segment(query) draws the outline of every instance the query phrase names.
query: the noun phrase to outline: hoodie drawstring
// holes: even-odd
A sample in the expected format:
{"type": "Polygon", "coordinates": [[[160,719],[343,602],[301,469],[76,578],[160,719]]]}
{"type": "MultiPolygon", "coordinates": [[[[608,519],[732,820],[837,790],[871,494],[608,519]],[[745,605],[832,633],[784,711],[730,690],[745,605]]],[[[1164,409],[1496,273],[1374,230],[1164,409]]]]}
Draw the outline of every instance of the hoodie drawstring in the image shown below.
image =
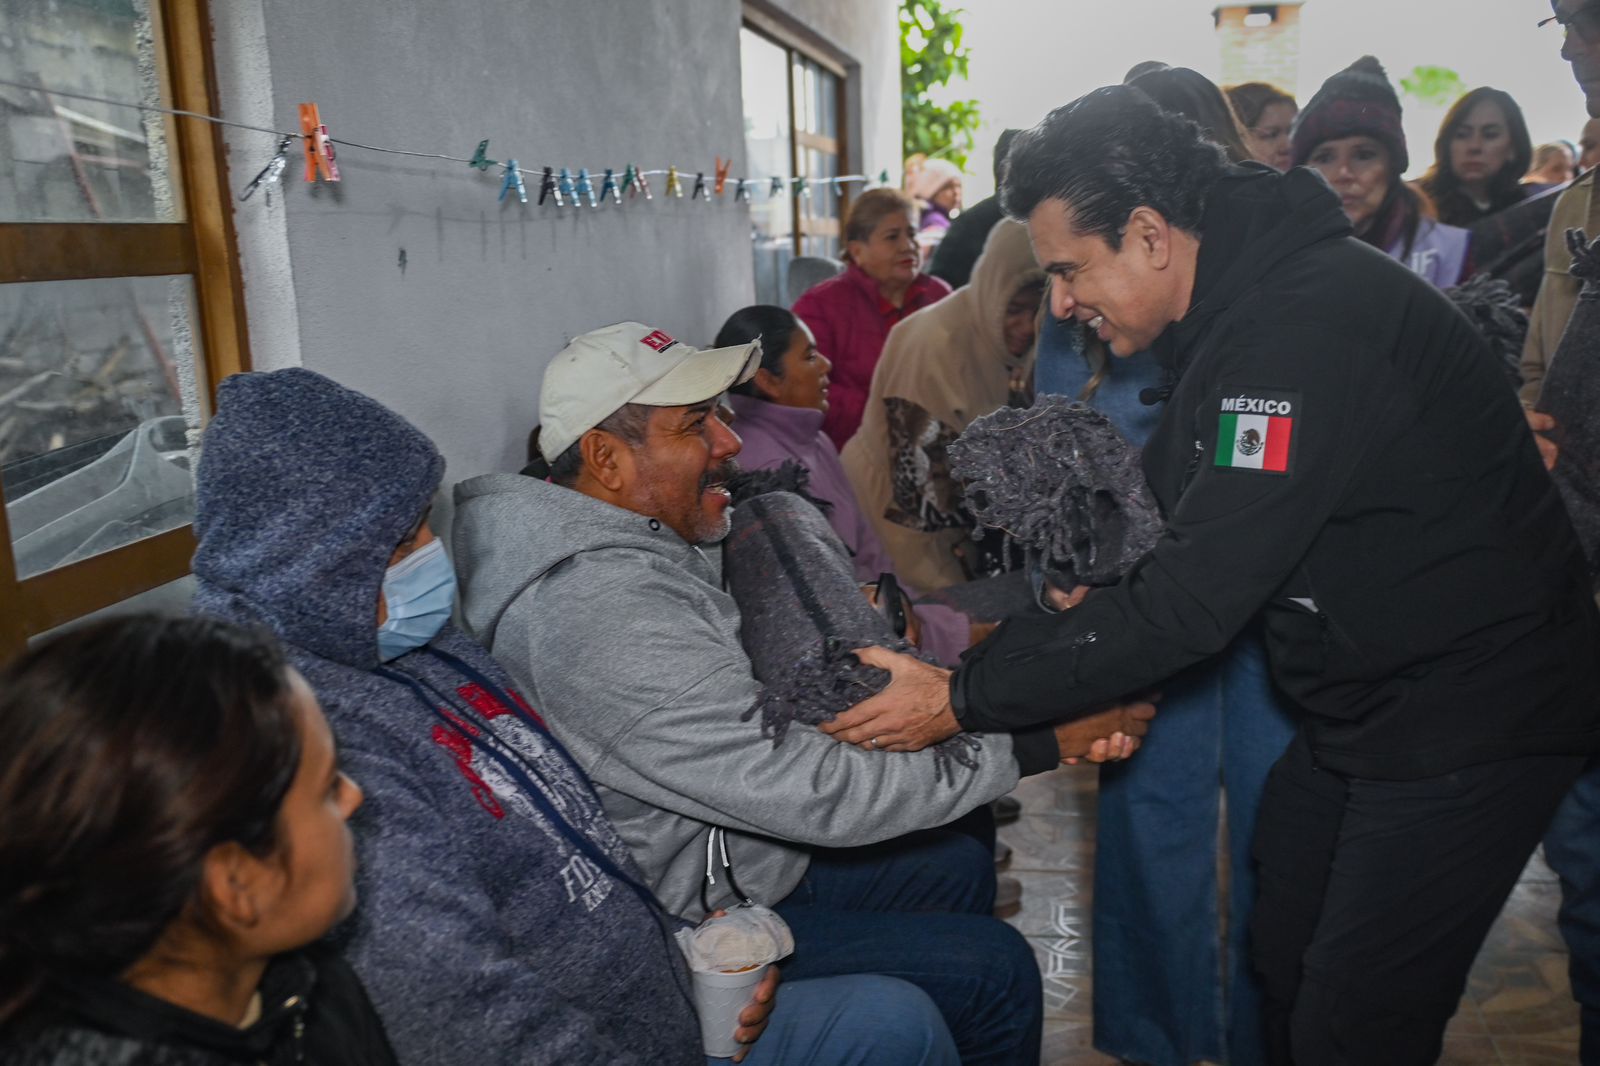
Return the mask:
{"type": "Polygon", "coordinates": [[[720,849],[720,865],[732,893],[746,905],[755,906],[754,902],[738,885],[734,877],[726,842],[726,830],[721,827],[712,827],[707,837],[706,846],[706,870],[700,893],[703,910],[709,914],[712,910],[708,895],[708,889],[716,887],[715,866],[715,855],[720,849]]]}

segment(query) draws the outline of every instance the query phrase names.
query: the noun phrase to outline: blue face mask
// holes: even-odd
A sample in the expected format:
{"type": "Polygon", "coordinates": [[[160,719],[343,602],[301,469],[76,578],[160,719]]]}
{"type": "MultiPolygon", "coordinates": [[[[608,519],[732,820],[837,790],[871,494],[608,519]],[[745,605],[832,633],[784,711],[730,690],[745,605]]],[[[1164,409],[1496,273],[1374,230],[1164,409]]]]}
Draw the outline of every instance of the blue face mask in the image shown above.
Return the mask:
{"type": "Polygon", "coordinates": [[[450,619],[456,592],[456,579],[453,567],[440,541],[434,540],[387,569],[381,586],[387,609],[387,619],[378,630],[377,638],[380,660],[386,662],[428,643],[450,619]]]}

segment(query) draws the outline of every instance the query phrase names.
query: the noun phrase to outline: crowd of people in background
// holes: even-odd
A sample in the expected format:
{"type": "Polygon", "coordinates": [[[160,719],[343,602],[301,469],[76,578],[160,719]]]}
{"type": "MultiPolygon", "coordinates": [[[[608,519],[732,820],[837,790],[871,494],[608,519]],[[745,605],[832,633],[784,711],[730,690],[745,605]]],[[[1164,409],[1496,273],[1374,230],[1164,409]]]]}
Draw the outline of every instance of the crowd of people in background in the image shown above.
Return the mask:
{"type": "MultiPolygon", "coordinates": [[[[1387,308],[1411,275],[1464,301],[1490,299],[1527,328],[1515,388],[1545,468],[1562,461],[1539,388],[1579,294],[1563,234],[1594,229],[1600,116],[1565,141],[1534,147],[1517,101],[1494,87],[1473,88],[1451,106],[1416,181],[1397,94],[1378,59],[1366,55],[1326,80],[1306,103],[1263,81],[1221,88],[1194,70],[1143,61],[1120,86],[996,144],[996,195],[963,208],[961,168],[941,157],[908,160],[905,185],[856,195],[842,224],[842,270],[793,302],[733,309],[707,350],[631,321],[578,336],[545,371],[527,469],[457,483],[449,554],[430,521],[445,462],[429,438],[377,400],[303,369],[241,375],[222,382],[199,462],[195,616],[103,620],[43,643],[0,672],[0,1062],[704,1062],[688,970],[675,934],[729,907],[768,905],[793,929],[796,954],[759,984],[738,1020],[742,1062],[1020,1064],[1038,1061],[1043,1022],[1039,970],[1024,938],[998,920],[993,802],[1028,775],[1084,760],[1101,765],[1093,917],[1095,1045],[1122,1060],[1155,1066],[1362,1061],[1304,1043],[1319,1024],[1390,1045],[1393,1062],[1425,1062],[1454,1006],[1419,990],[1388,1032],[1341,1012],[1341,946],[1284,918],[1291,877],[1251,857],[1259,832],[1282,850],[1286,824],[1257,818],[1312,778],[1299,704],[1273,682],[1264,623],[1255,616],[1164,681],[1160,709],[1134,694],[1069,720],[987,732],[956,770],[923,724],[864,733],[857,718],[770,734],[750,717],[765,700],[714,550],[728,534],[734,472],[800,466],[857,583],[903,589],[906,631],[928,660],[954,670],[996,627],[934,594],[1020,566],[968,513],[945,451],[975,419],[1055,394],[1095,408],[1136,448],[1152,441],[1179,380],[1168,334],[1135,334],[1052,293],[1079,264],[1043,259],[1011,160],[1033,161],[1095,107],[1127,109],[1197,158],[1232,213],[1194,242],[1197,285],[1243,285],[1206,256],[1205,240],[1286,258],[1349,235],[1369,248],[1316,260],[1390,285],[1387,308]],[[1264,934],[1320,957],[1301,986],[1298,956],[1261,949],[1264,934]],[[1273,766],[1304,758],[1304,778],[1273,766]]],[[[1574,777],[1545,845],[1558,872],[1586,1063],[1600,1061],[1600,770],[1564,748],[1559,773],[1502,800],[1534,828],[1485,845],[1510,867],[1574,777]]],[[[1566,55],[1590,89],[1600,68],[1600,26],[1589,8],[1561,0],[1566,55]]],[[[1438,986],[1454,989],[1478,943],[1458,930],[1438,986]]],[[[1429,338],[1471,334],[1437,303],[1429,338]]],[[[1080,587],[1039,607],[1074,612],[1097,594],[1080,587]]],[[[1503,496],[1549,502],[1520,470],[1503,496]]],[[[883,652],[861,653],[901,683],[910,667],[883,652]]],[[[1199,216],[1148,237],[1179,247],[1199,216]]],[[[1496,880],[1472,904],[1497,911],[1496,880]]],[[[1113,250],[1147,239],[1130,228],[1113,250]]]]}

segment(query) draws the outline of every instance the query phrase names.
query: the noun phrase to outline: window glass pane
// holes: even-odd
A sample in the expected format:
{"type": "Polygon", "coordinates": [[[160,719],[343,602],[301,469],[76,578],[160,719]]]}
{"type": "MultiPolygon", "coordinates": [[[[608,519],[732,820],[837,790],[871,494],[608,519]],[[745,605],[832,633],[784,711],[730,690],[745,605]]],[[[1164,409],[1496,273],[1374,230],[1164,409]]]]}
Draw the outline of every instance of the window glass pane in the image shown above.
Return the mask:
{"type": "Polygon", "coordinates": [[[783,290],[793,252],[793,217],[788,181],[791,176],[791,128],[789,105],[789,56],[785,49],[745,28],[741,32],[741,65],[747,172],[752,181],[750,208],[757,300],[785,305],[783,290]],[[770,195],[771,177],[782,178],[784,191],[776,196],[770,195]]]}
{"type": "MultiPolygon", "coordinates": [[[[814,189],[813,195],[804,205],[804,217],[809,218],[837,218],[839,214],[839,199],[837,188],[833,186],[819,186],[814,189]]],[[[806,174],[816,177],[836,177],[840,174],[837,155],[816,149],[807,149],[804,153],[806,174]]]]}
{"type": "Polygon", "coordinates": [[[151,7],[157,0],[5,0],[0,24],[0,78],[39,87],[31,90],[0,86],[0,221],[178,221],[183,216],[171,116],[55,95],[49,89],[154,106],[170,106],[164,82],[165,61],[160,49],[161,31],[151,7]]]}
{"type": "Polygon", "coordinates": [[[811,86],[806,77],[805,60],[795,55],[795,130],[811,130],[811,86]]]}
{"type": "Polygon", "coordinates": [[[194,511],[189,443],[199,422],[198,343],[194,330],[192,282],[188,275],[0,285],[0,475],[19,579],[191,522],[194,511]]]}
{"type": "Polygon", "coordinates": [[[817,77],[819,132],[827,136],[835,138],[839,137],[839,124],[838,120],[840,79],[830,72],[819,68],[817,77]]]}

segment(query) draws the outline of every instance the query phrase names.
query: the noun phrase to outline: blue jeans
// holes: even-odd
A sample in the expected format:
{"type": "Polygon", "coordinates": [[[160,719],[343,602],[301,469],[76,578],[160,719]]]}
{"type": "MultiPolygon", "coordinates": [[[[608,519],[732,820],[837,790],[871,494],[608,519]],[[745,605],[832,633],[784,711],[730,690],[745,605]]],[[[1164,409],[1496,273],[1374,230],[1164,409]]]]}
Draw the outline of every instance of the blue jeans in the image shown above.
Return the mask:
{"type": "MultiPolygon", "coordinates": [[[[753,1045],[744,1062],[748,1066],[956,1066],[958,1052],[937,1007],[926,993],[903,979],[865,974],[780,983],[777,1004],[762,1037],[753,1045]]],[[[730,1060],[707,1057],[707,1066],[726,1066],[730,1060]]]]}
{"type": "Polygon", "coordinates": [[[842,974],[875,974],[898,978],[917,986],[932,999],[946,1023],[963,1063],[1012,1066],[1039,1061],[1043,1011],[1041,977],[1031,949],[1016,931],[991,916],[995,889],[993,854],[967,834],[948,830],[930,830],[876,845],[849,849],[818,849],[801,884],[775,908],[793,930],[797,950],[784,964],[785,976],[794,980],[842,974]]]}
{"type": "Polygon", "coordinates": [[[1263,1061],[1260,987],[1245,944],[1257,884],[1250,852],[1265,775],[1294,737],[1294,720],[1272,690],[1260,634],[1252,627],[1225,652],[1167,682],[1158,715],[1136,756],[1125,764],[1106,764],[1101,771],[1092,923],[1094,1044],[1101,1052],[1153,1066],[1183,1066],[1201,1059],[1237,1066],[1256,1066],[1263,1061]],[[1230,878],[1226,942],[1220,933],[1218,867],[1219,801],[1225,788],[1230,878]]]}
{"type": "Polygon", "coordinates": [[[1583,1066],[1600,1066],[1600,757],[1590,759],[1553,818],[1544,838],[1545,857],[1560,879],[1563,899],[1557,921],[1569,952],[1569,970],[1572,993],[1581,1010],[1580,1060],[1583,1066]]]}

